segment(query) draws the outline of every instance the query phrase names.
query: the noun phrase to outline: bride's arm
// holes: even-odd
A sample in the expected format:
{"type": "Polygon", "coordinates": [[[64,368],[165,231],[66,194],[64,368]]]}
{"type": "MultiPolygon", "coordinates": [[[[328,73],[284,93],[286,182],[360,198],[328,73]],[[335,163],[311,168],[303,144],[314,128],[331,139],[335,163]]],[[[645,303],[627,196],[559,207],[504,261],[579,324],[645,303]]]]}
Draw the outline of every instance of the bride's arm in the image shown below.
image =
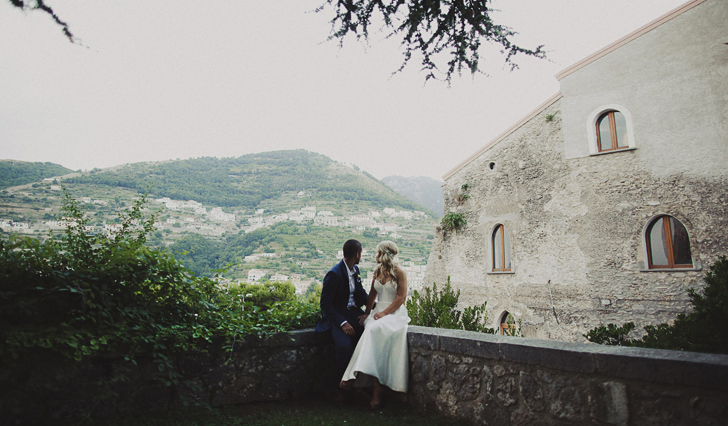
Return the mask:
{"type": "Polygon", "coordinates": [[[366,306],[366,309],[365,314],[368,315],[370,314],[376,299],[378,293],[377,292],[374,285],[375,277],[372,281],[371,287],[366,306]]]}
{"type": "Polygon", "coordinates": [[[405,302],[407,294],[407,278],[405,273],[398,266],[394,272],[396,277],[397,287],[397,295],[393,302],[384,310],[374,315],[374,318],[377,319],[390,314],[394,312],[405,302]]]}
{"type": "Polygon", "coordinates": [[[370,292],[368,296],[366,307],[366,311],[365,311],[364,315],[360,316],[359,319],[360,324],[363,324],[364,322],[370,314],[377,297],[377,292],[374,286],[375,277],[372,281],[370,292]]]}

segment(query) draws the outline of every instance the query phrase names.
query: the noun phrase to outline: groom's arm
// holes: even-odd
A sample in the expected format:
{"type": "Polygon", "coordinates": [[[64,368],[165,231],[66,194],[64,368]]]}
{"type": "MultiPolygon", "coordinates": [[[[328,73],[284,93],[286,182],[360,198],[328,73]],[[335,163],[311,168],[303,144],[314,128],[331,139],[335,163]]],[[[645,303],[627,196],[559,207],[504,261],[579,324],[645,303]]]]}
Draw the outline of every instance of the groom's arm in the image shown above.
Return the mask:
{"type": "Polygon", "coordinates": [[[340,327],[347,320],[335,310],[333,302],[336,292],[336,288],[339,283],[339,278],[334,271],[329,271],[324,278],[323,283],[320,304],[321,309],[325,316],[331,321],[332,325],[340,327]]]}
{"type": "Polygon", "coordinates": [[[368,300],[368,294],[364,289],[361,281],[356,283],[355,290],[354,298],[357,308],[367,304],[368,300]]]}

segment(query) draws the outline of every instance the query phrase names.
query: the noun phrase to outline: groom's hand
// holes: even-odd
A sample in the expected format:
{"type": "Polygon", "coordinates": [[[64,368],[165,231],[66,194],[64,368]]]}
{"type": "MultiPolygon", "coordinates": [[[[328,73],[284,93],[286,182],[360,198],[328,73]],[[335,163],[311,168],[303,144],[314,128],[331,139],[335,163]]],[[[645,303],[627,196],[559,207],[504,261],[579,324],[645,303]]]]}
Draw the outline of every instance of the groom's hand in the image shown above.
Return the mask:
{"type": "Polygon", "coordinates": [[[347,335],[351,336],[355,334],[354,328],[347,322],[345,322],[341,327],[343,332],[347,335]]]}

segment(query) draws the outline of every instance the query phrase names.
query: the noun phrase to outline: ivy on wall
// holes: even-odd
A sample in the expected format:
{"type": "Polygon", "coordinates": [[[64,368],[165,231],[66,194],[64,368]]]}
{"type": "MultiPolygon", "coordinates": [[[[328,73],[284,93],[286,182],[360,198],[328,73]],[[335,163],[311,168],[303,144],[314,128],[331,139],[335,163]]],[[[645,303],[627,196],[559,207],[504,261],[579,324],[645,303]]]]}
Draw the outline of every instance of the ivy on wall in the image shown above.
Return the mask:
{"type": "Polygon", "coordinates": [[[466,220],[463,213],[458,213],[450,212],[444,216],[441,220],[441,225],[445,231],[458,230],[466,225],[466,220]]]}

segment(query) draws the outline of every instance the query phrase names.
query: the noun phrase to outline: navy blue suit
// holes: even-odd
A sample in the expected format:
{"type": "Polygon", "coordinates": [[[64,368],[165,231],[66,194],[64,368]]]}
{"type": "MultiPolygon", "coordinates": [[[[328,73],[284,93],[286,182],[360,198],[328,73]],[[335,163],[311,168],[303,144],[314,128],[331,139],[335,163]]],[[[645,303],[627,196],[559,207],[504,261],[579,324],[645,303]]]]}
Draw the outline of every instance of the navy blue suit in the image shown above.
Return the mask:
{"type": "Polygon", "coordinates": [[[348,304],[350,293],[348,273],[346,263],[342,260],[329,271],[324,278],[320,304],[323,316],[315,331],[322,332],[330,330],[336,347],[335,366],[336,379],[340,380],[349,362],[357,342],[363,331],[363,325],[359,324],[358,317],[365,314],[359,307],[366,304],[368,296],[362,285],[358,267],[354,265],[355,275],[354,297],[355,307],[349,309],[348,304]],[[355,336],[349,336],[344,333],[340,325],[346,321],[354,328],[355,336]]]}

